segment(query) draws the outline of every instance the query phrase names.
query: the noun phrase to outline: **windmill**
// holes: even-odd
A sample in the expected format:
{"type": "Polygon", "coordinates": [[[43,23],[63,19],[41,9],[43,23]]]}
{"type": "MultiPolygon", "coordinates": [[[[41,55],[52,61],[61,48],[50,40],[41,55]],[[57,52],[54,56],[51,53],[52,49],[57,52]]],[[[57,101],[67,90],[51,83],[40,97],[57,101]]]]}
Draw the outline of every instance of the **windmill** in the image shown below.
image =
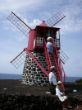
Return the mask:
{"type": "Polygon", "coordinates": [[[60,52],[61,48],[60,47],[60,28],[54,26],[62,20],[65,16],[60,12],[48,19],[46,22],[44,21],[39,25],[38,25],[33,29],[28,25],[19,17],[13,12],[11,12],[7,19],[18,28],[21,32],[27,36],[27,32],[29,36],[28,45],[27,47],[23,49],[23,51],[18,54],[10,63],[11,63],[17,68],[22,64],[20,63],[24,63],[24,67],[22,77],[22,81],[24,84],[31,85],[39,85],[43,86],[48,84],[48,74],[50,70],[50,66],[53,65],[56,67],[56,71],[58,76],[58,79],[62,81],[62,76],[64,75],[65,77],[65,73],[63,67],[63,63],[65,63],[65,58],[67,58],[64,54],[62,58],[60,56],[61,53],[60,52]],[[54,40],[55,43],[54,50],[55,51],[51,58],[47,51],[46,45],[46,41],[48,36],[52,36],[54,40]],[[63,61],[62,59],[63,57],[63,61]]]}

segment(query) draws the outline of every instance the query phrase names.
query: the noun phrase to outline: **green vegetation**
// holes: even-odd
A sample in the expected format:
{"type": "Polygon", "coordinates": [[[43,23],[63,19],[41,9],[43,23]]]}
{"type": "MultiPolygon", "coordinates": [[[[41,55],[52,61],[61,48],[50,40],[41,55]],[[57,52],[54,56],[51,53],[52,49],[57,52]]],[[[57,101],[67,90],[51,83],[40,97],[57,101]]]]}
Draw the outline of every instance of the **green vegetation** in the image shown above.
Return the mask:
{"type": "Polygon", "coordinates": [[[82,84],[82,79],[78,79],[80,80],[76,80],[75,83],[78,84],[82,84]]]}

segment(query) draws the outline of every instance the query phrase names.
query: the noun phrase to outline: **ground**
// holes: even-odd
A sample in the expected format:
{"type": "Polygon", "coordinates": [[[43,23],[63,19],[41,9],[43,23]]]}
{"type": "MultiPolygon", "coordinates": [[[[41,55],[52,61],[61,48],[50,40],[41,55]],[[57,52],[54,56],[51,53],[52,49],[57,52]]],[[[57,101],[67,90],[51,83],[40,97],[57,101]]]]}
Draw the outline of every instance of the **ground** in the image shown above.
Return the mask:
{"type": "MultiPolygon", "coordinates": [[[[0,94],[4,94],[5,93],[9,95],[11,95],[11,99],[13,95],[15,96],[19,95],[17,96],[21,95],[20,96],[26,95],[24,96],[40,96],[41,97],[46,96],[46,92],[50,91],[49,90],[48,86],[43,87],[39,86],[30,86],[22,84],[20,80],[0,80],[0,94]]],[[[66,94],[67,94],[72,97],[77,98],[80,102],[78,106],[76,107],[79,109],[73,109],[76,110],[82,110],[82,85],[77,85],[73,83],[66,83],[68,84],[65,83],[66,94]]]]}

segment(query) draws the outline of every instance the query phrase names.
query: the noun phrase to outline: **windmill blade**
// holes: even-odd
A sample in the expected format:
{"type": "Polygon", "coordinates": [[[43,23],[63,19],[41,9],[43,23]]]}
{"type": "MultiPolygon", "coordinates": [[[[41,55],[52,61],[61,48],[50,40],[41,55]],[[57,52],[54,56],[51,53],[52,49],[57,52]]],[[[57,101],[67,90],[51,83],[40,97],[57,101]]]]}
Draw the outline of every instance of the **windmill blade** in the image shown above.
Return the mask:
{"type": "Polygon", "coordinates": [[[60,51],[60,58],[64,65],[69,58],[66,54],[66,53],[61,50],[60,51]]]}
{"type": "Polygon", "coordinates": [[[24,50],[18,54],[10,63],[16,68],[18,68],[23,64],[25,60],[26,52],[24,50]]]}
{"type": "Polygon", "coordinates": [[[16,13],[11,12],[11,13],[7,18],[10,22],[16,26],[21,32],[27,36],[27,32],[30,30],[33,30],[22,20],[20,20],[22,19],[15,14],[16,13]]]}
{"type": "Polygon", "coordinates": [[[55,14],[46,21],[47,23],[50,27],[54,26],[60,22],[65,16],[62,12],[59,12],[55,14]]]}

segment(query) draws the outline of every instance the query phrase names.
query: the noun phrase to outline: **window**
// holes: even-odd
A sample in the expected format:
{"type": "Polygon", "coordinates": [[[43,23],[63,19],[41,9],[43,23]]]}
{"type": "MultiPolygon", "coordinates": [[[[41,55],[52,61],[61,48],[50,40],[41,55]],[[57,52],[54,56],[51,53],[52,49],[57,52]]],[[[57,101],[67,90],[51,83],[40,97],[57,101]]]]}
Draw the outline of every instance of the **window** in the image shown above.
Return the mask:
{"type": "Polygon", "coordinates": [[[41,37],[37,37],[36,40],[36,46],[43,46],[43,38],[41,37]]]}

